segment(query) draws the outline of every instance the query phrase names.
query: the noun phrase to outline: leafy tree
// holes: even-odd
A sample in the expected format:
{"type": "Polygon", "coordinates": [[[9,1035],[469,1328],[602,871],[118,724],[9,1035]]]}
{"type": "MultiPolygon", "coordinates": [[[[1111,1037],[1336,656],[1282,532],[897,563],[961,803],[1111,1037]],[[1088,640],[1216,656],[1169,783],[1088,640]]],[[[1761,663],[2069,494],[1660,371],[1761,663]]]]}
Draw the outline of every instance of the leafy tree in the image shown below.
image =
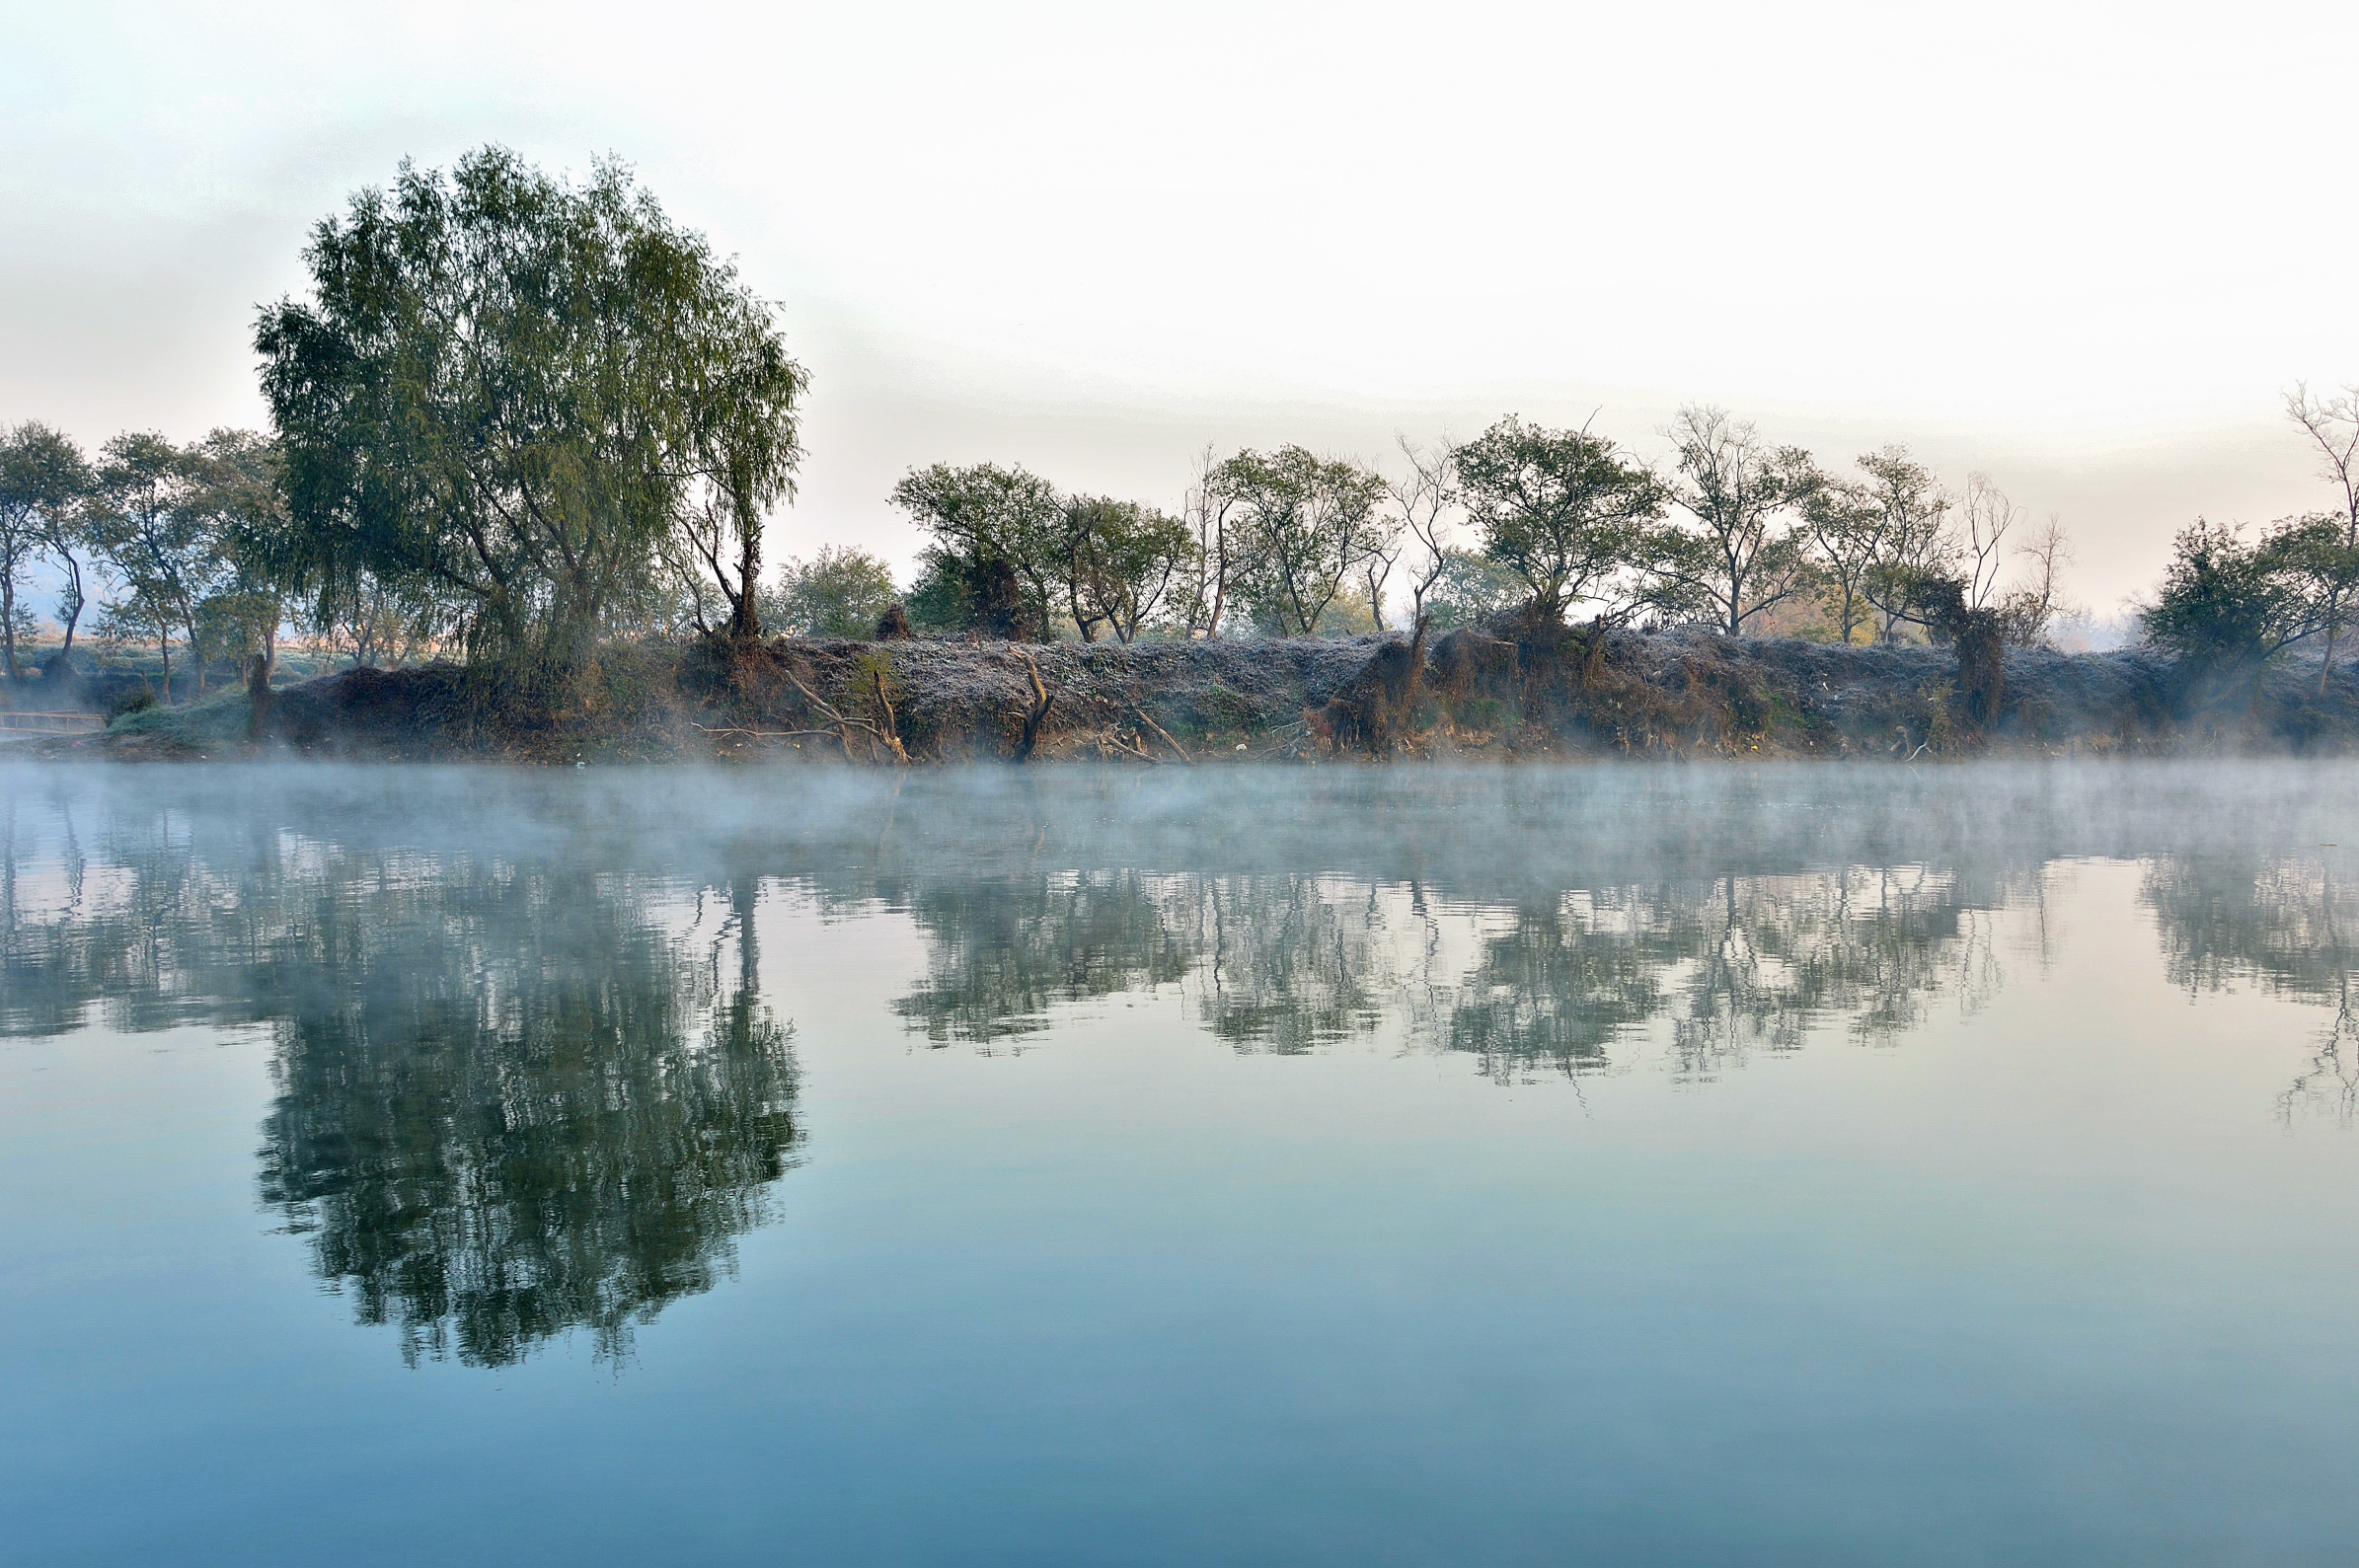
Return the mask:
{"type": "Polygon", "coordinates": [[[787,354],[767,309],[700,235],[676,228],[620,163],[599,163],[584,186],[563,185],[495,146],[464,156],[448,176],[404,163],[391,192],[369,187],[316,228],[305,254],[313,294],[264,309],[256,330],[265,392],[285,449],[291,524],[269,563],[277,580],[302,586],[323,625],[358,595],[364,573],[416,620],[452,626],[474,652],[564,668],[585,655],[611,607],[654,578],[663,546],[693,512],[734,534],[738,574],[725,583],[749,617],[761,510],[784,493],[799,452],[795,435],[804,374],[787,354]]]}
{"type": "Polygon", "coordinates": [[[1712,407],[1683,407],[1669,434],[1675,445],[1677,478],[1668,487],[1669,498],[1690,520],[1651,531],[1647,553],[1658,604],[1692,611],[1730,635],[1741,635],[1749,621],[1798,592],[1810,579],[1809,561],[1791,516],[1797,503],[1807,498],[1819,481],[1808,454],[1797,448],[1770,449],[1762,444],[1754,427],[1712,407]]]}
{"type": "Polygon", "coordinates": [[[1068,502],[1064,583],[1072,616],[1085,641],[1094,641],[1098,627],[1106,627],[1120,643],[1130,643],[1190,569],[1195,543],[1185,522],[1132,501],[1077,496],[1068,502]]]}
{"type": "Polygon", "coordinates": [[[1529,593],[1520,575],[1480,553],[1447,547],[1440,553],[1438,569],[1423,602],[1433,627],[1444,630],[1491,624],[1504,616],[1529,593]]]}
{"type": "Polygon", "coordinates": [[[1816,571],[1832,590],[1836,601],[1840,639],[1849,644],[1859,628],[1869,623],[1870,609],[1865,592],[1867,580],[1880,560],[1885,509],[1865,485],[1818,474],[1801,502],[1803,528],[1816,571]]]}
{"type": "Polygon", "coordinates": [[[74,622],[80,615],[80,562],[74,556],[78,510],[90,490],[91,473],[80,449],[69,437],[37,421],[25,421],[0,434],[0,646],[4,646],[6,675],[12,681],[20,678],[18,642],[21,624],[30,619],[19,600],[26,569],[38,555],[61,560],[69,569],[69,611],[66,618],[66,650],[70,652],[74,622]]]}
{"type": "MultiPolygon", "coordinates": [[[[225,494],[201,445],[182,449],[155,432],[129,432],[109,441],[102,451],[87,538],[103,571],[114,581],[118,597],[109,608],[108,626],[156,639],[167,699],[171,690],[170,647],[176,634],[193,650],[199,646],[198,610],[205,599],[228,581],[225,494]]],[[[196,693],[203,696],[206,675],[201,657],[196,660],[196,693]]]]}
{"type": "Polygon", "coordinates": [[[272,576],[267,563],[288,526],[285,502],[283,454],[275,440],[248,431],[217,429],[188,454],[204,489],[203,504],[211,518],[226,569],[196,606],[194,650],[200,660],[242,660],[259,651],[269,668],[275,661],[277,635],[292,608],[286,586],[272,576]]]}
{"type": "MultiPolygon", "coordinates": [[[[902,602],[914,631],[943,634],[972,632],[985,623],[974,584],[964,561],[938,547],[928,547],[919,556],[918,572],[902,602]]],[[[1000,624],[1014,625],[1014,582],[1012,573],[1005,579],[1007,609],[1000,624]]]]}
{"type": "Polygon", "coordinates": [[[2321,630],[2315,606],[2301,591],[2297,577],[2286,570],[2289,556],[2302,548],[2280,536],[2256,545],[2246,544],[2235,528],[2198,521],[2177,535],[2172,557],[2156,599],[2139,614],[2146,638],[2198,670],[2220,676],[2256,678],[2264,663],[2288,646],[2321,630]]]}
{"type": "Polygon", "coordinates": [[[354,666],[372,668],[389,664],[397,668],[433,648],[436,629],[430,620],[420,621],[398,597],[388,592],[371,574],[362,573],[349,594],[336,603],[332,623],[321,629],[331,647],[349,657],[354,666]]]}
{"type": "Polygon", "coordinates": [[[1947,573],[1954,554],[1944,527],[1950,503],[1931,470],[1913,460],[1904,446],[1893,445],[1856,460],[1864,476],[1861,492],[1873,514],[1874,554],[1862,576],[1862,594],[1880,616],[1880,640],[1893,641],[1902,623],[1922,619],[1917,606],[1926,584],[1947,573]]]}
{"type": "Polygon", "coordinates": [[[763,634],[758,606],[764,525],[769,509],[794,494],[794,477],[801,458],[797,408],[808,385],[804,371],[788,358],[766,320],[751,319],[760,308],[746,296],[737,302],[748,315],[738,331],[717,338],[722,360],[715,390],[705,399],[706,420],[699,438],[700,474],[673,537],[708,573],[729,608],[729,635],[735,639],[756,639],[763,634]],[[770,417],[742,418],[748,409],[769,409],[770,417]]]}
{"type": "Polygon", "coordinates": [[[1246,495],[1237,488],[1234,475],[1225,461],[1216,460],[1209,444],[1198,453],[1196,480],[1183,500],[1183,518],[1191,538],[1191,559],[1181,615],[1190,636],[1218,637],[1231,603],[1244,597],[1258,565],[1246,495]]]}
{"type": "Polygon", "coordinates": [[[861,639],[874,637],[880,618],[898,596],[887,564],[877,557],[859,549],[822,546],[808,563],[791,558],[783,574],[776,612],[784,627],[798,635],[822,638],[861,639]]]}
{"type": "Polygon", "coordinates": [[[2354,603],[2359,601],[2359,543],[2353,542],[2346,517],[2332,513],[2316,513],[2281,523],[2262,538],[2258,553],[2295,605],[2295,623],[2323,639],[2320,691],[2323,693],[2338,636],[2349,623],[2354,603]]]}
{"type": "Polygon", "coordinates": [[[1647,527],[1662,514],[1666,486],[1642,465],[1623,458],[1612,441],[1582,430],[1551,430],[1511,415],[1454,453],[1454,470],[1469,516],[1481,531],[1487,556],[1516,573],[1529,590],[1532,614],[1541,624],[1560,624],[1574,605],[1595,600],[1608,615],[1628,611],[1616,584],[1640,554],[1647,527]]]}
{"type": "Polygon", "coordinates": [[[1354,571],[1388,539],[1392,525],[1377,510],[1386,496],[1382,478],[1348,461],[1321,459],[1298,445],[1265,454],[1246,450],[1219,465],[1219,485],[1242,512],[1255,568],[1245,586],[1260,618],[1280,635],[1312,635],[1354,571]]]}
{"type": "Polygon", "coordinates": [[[1048,641],[1065,556],[1065,506],[1054,485],[1023,469],[986,463],[962,468],[942,464],[908,474],[892,490],[891,501],[934,536],[934,543],[921,559],[921,582],[909,608],[919,622],[945,630],[976,630],[993,636],[1048,641]],[[951,621],[931,620],[937,614],[954,617],[951,621]]]}

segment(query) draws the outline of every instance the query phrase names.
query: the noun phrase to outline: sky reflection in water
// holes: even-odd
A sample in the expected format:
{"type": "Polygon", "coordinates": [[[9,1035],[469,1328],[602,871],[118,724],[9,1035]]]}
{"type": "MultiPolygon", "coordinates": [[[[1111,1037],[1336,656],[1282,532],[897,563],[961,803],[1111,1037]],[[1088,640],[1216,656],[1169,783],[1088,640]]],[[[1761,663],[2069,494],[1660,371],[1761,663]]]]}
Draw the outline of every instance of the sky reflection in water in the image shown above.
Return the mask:
{"type": "Polygon", "coordinates": [[[2331,1477],[2354,1427],[2351,939],[2359,915],[2344,874],[2359,784],[2330,767],[2035,768],[739,776],[401,771],[7,773],[1,1258],[15,1504],[36,1561],[470,1558],[882,1561],[1985,1560],[2328,1560],[2359,1513],[2331,1477]]]}

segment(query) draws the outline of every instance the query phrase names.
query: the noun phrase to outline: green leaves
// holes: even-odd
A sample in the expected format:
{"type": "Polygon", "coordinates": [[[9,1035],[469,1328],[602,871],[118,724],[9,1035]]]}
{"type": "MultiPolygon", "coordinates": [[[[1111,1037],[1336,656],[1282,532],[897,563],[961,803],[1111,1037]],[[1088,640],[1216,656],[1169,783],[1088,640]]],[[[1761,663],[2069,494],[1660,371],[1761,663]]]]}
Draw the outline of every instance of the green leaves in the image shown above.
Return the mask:
{"type": "Polygon", "coordinates": [[[675,228],[620,164],[600,163],[583,187],[561,184],[496,147],[463,157],[449,176],[405,164],[392,191],[366,190],[316,229],[306,256],[313,297],[266,308],[256,326],[265,393],[284,444],[290,527],[273,565],[281,578],[301,582],[323,623],[372,580],[413,615],[454,623],[477,651],[564,663],[583,653],[610,609],[652,575],[662,542],[691,512],[692,490],[726,513],[743,560],[757,564],[760,516],[788,493],[800,453],[798,420],[808,378],[787,353],[768,312],[700,235],[675,228]]]}
{"type": "Polygon", "coordinates": [[[1183,522],[1140,503],[1107,498],[1075,496],[1067,503],[1064,576],[1070,610],[1085,640],[1094,640],[1102,625],[1123,643],[1133,642],[1194,560],[1195,543],[1183,522]]]}
{"type": "Polygon", "coordinates": [[[890,500],[935,537],[928,563],[934,592],[920,595],[929,610],[941,599],[944,613],[964,616],[963,625],[992,635],[1046,641],[1051,635],[1054,595],[1065,555],[1065,502],[1053,485],[1025,470],[986,463],[963,468],[941,463],[907,475],[893,489],[890,500]]]}
{"type": "Polygon", "coordinates": [[[1381,477],[1347,461],[1322,458],[1292,444],[1267,454],[1247,450],[1217,466],[1211,479],[1244,510],[1246,548],[1253,562],[1244,577],[1245,592],[1264,624],[1281,635],[1311,635],[1356,569],[1391,543],[1394,527],[1377,512],[1387,493],[1381,477]]]}
{"type": "Polygon", "coordinates": [[[2199,520],[2175,537],[2173,556],[2156,600],[2141,613],[2141,625],[2149,639],[2201,671],[2257,673],[2260,666],[2281,649],[2321,629],[2316,598],[2305,591],[2304,568],[2320,562],[2309,554],[2321,544],[2301,527],[2283,531],[2256,545],[2245,543],[2237,529],[2199,520]]]}
{"type": "Polygon", "coordinates": [[[790,560],[784,573],[777,613],[788,628],[799,635],[823,638],[866,639],[875,636],[880,619],[898,595],[885,561],[860,549],[822,546],[810,561],[790,560]]]}
{"type": "MultiPolygon", "coordinates": [[[[79,448],[68,436],[36,421],[26,421],[0,433],[0,650],[9,680],[19,677],[18,637],[31,617],[18,598],[25,571],[35,557],[46,555],[68,568],[70,580],[78,584],[80,570],[72,555],[78,541],[80,509],[90,490],[91,474],[79,448]]],[[[71,615],[80,613],[79,596],[71,588],[71,615]]]]}
{"type": "Polygon", "coordinates": [[[1667,498],[1665,486],[1644,465],[1625,459],[1612,441],[1581,430],[1552,430],[1509,416],[1455,452],[1454,467],[1470,519],[1481,531],[1486,555],[1519,575],[1532,592],[1536,615],[1553,624],[1582,601],[1595,602],[1606,616],[1626,612],[1632,596],[1623,575],[1642,551],[1646,527],[1660,516],[1667,498]]]}

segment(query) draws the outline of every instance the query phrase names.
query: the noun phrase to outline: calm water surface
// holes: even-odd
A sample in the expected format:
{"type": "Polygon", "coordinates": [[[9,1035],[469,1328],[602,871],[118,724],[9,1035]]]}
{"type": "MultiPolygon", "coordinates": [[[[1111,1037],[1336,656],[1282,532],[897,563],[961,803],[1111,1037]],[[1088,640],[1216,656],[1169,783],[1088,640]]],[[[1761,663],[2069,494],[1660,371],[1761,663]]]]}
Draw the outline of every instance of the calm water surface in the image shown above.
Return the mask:
{"type": "Polygon", "coordinates": [[[0,1558],[12,1563],[2335,1563],[2358,1553],[2359,1087],[2359,773],[2285,765],[910,775],[0,770],[6,923],[0,1016],[0,1558]]]}

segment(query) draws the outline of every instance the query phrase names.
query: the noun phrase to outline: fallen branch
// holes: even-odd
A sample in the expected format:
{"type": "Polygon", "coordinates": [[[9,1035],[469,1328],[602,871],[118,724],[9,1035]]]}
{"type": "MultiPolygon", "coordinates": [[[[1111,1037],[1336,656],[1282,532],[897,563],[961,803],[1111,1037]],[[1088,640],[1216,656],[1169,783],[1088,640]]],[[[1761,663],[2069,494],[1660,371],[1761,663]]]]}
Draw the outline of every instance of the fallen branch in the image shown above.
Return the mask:
{"type": "Polygon", "coordinates": [[[1161,765],[1146,749],[1141,738],[1132,736],[1127,739],[1118,731],[1108,731],[1111,737],[1110,743],[1104,734],[1100,737],[1099,742],[1102,755],[1116,755],[1126,759],[1139,760],[1152,767],[1161,765]]]}
{"type": "Polygon", "coordinates": [[[1184,748],[1146,713],[1143,708],[1134,706],[1134,711],[1143,724],[1157,735],[1177,753],[1183,764],[1192,766],[1192,760],[1184,748]]]}
{"type": "Polygon", "coordinates": [[[1036,665],[1029,655],[1018,652],[1028,672],[1033,694],[1032,705],[1025,716],[1022,734],[1012,760],[1019,763],[1027,761],[1037,741],[1040,726],[1047,716],[1054,699],[1045,687],[1036,665]]]}
{"type": "MultiPolygon", "coordinates": [[[[842,713],[818,696],[789,668],[782,671],[811,707],[818,709],[834,726],[848,762],[857,762],[851,743],[852,730],[856,728],[867,731],[874,745],[879,734],[877,725],[872,720],[851,717],[842,713]]],[[[900,749],[899,740],[895,736],[892,741],[893,750],[906,762],[906,756],[900,749]]]]}
{"type": "Polygon", "coordinates": [[[881,668],[873,665],[871,669],[875,697],[883,720],[879,733],[881,739],[899,764],[907,766],[910,761],[897,730],[897,719],[886,693],[881,668]]]}
{"type": "Polygon", "coordinates": [[[830,729],[799,729],[784,731],[759,730],[737,726],[707,726],[692,723],[692,727],[709,736],[769,740],[779,740],[830,736],[837,732],[830,729]]]}

